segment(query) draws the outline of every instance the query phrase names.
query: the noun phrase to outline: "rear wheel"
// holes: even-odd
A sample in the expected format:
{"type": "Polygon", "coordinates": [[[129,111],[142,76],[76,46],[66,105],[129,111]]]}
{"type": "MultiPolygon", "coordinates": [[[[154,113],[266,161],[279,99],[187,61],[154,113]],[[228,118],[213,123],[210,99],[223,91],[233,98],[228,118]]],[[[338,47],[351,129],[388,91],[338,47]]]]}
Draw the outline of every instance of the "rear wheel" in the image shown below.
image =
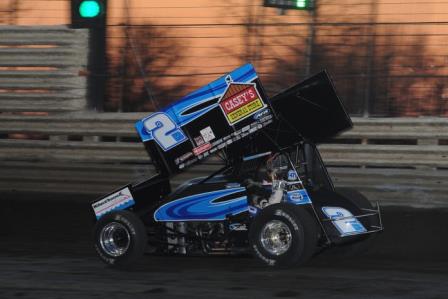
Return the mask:
{"type": "Polygon", "coordinates": [[[263,262],[269,266],[288,267],[305,263],[313,254],[316,248],[318,232],[316,222],[308,212],[302,207],[284,203],[279,203],[267,207],[259,212],[251,224],[249,234],[249,241],[254,254],[263,262]]]}
{"type": "Polygon", "coordinates": [[[106,263],[113,266],[126,266],[131,264],[141,257],[144,253],[145,248],[147,244],[147,236],[145,227],[140,219],[134,213],[124,210],[108,214],[99,219],[94,228],[93,234],[94,238],[94,246],[100,258],[106,263]]]}

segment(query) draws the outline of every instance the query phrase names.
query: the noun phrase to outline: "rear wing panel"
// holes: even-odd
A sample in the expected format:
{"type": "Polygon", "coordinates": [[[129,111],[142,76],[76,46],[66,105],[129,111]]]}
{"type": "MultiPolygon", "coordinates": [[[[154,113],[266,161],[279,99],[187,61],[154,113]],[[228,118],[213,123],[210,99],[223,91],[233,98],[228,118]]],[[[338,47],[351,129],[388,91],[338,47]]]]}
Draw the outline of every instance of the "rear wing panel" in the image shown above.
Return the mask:
{"type": "Polygon", "coordinates": [[[275,133],[275,138],[280,145],[284,146],[288,146],[295,142],[297,142],[298,138],[292,138],[291,131],[296,132],[302,138],[318,143],[330,138],[334,137],[344,131],[352,128],[353,124],[343,104],[337,95],[331,79],[326,71],[323,71],[279,93],[270,99],[276,114],[279,118],[278,128],[275,133]]]}

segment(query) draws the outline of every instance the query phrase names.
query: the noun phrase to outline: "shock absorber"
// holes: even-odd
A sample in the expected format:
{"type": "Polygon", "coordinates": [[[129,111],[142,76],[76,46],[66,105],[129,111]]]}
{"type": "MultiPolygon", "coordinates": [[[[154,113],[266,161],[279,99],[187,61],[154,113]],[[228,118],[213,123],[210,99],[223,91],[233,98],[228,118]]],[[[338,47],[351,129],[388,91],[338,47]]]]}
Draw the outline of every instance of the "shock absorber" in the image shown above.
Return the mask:
{"type": "Polygon", "coordinates": [[[168,249],[170,252],[174,252],[180,254],[186,254],[186,248],[185,235],[187,231],[187,224],[184,222],[168,222],[166,223],[167,233],[167,237],[168,249]]]}

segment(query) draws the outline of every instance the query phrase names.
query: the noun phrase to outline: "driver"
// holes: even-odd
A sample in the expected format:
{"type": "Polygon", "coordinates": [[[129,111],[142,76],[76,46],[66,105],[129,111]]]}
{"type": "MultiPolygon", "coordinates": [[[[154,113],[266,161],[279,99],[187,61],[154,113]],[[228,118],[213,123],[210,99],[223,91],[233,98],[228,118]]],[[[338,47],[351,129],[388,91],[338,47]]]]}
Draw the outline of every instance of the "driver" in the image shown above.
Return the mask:
{"type": "Polygon", "coordinates": [[[281,161],[277,160],[282,156],[277,155],[272,155],[262,162],[255,172],[254,179],[249,178],[245,180],[245,185],[248,192],[251,204],[259,208],[263,208],[271,204],[278,203],[282,201],[283,196],[286,183],[282,175],[286,166],[281,165],[281,161]]]}

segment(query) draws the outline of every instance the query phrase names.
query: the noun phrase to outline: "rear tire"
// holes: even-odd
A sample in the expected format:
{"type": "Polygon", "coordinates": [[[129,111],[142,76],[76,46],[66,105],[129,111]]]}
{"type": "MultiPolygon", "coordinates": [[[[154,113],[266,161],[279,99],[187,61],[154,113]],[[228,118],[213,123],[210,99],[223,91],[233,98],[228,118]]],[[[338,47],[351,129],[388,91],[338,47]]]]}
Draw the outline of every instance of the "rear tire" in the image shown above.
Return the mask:
{"type": "Polygon", "coordinates": [[[314,253],[317,245],[318,231],[316,222],[307,210],[302,207],[284,203],[279,203],[267,207],[258,213],[251,224],[249,232],[249,241],[253,252],[261,261],[270,266],[283,267],[290,267],[303,264],[309,260],[314,253]]]}
{"type": "Polygon", "coordinates": [[[109,265],[121,267],[130,265],[143,256],[147,243],[147,239],[146,228],[140,219],[133,213],[126,210],[113,212],[101,217],[95,225],[93,232],[94,241],[94,245],[97,252],[102,261],[109,265]]]}

